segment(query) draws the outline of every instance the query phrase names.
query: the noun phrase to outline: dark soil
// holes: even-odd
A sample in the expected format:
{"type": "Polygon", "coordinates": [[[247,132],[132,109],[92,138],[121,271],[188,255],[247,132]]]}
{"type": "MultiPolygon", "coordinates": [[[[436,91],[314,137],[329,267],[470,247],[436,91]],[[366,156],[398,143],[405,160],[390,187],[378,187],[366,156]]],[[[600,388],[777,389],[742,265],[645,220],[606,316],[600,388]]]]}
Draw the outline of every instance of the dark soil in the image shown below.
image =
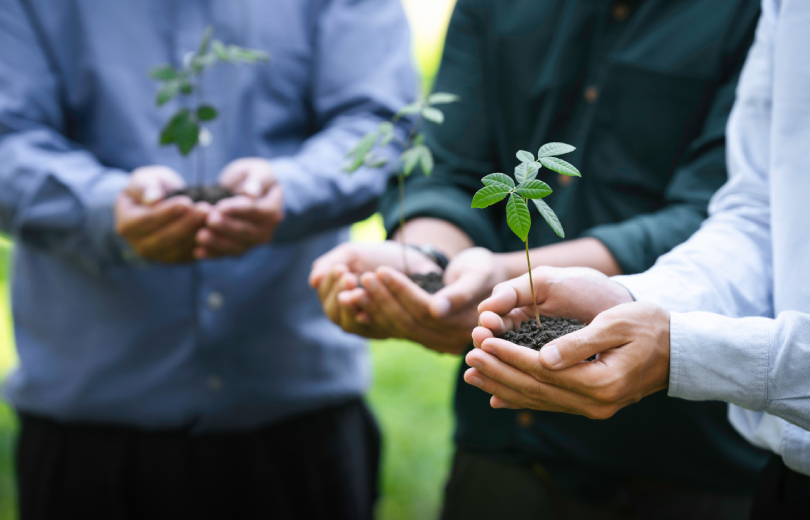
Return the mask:
{"type": "Polygon", "coordinates": [[[515,344],[537,350],[549,342],[562,336],[581,329],[584,327],[578,320],[540,316],[540,320],[543,326],[543,330],[538,330],[535,319],[523,322],[520,329],[516,331],[509,331],[501,337],[515,344]]]}
{"type": "Polygon", "coordinates": [[[211,186],[207,186],[191,187],[169,193],[166,197],[167,198],[184,195],[190,197],[195,202],[205,201],[213,205],[222,200],[234,196],[232,192],[226,188],[216,185],[211,186]]]}
{"type": "Polygon", "coordinates": [[[434,294],[444,287],[443,279],[441,274],[433,272],[434,273],[422,274],[417,274],[409,275],[409,278],[421,288],[430,294],[434,294]]]}

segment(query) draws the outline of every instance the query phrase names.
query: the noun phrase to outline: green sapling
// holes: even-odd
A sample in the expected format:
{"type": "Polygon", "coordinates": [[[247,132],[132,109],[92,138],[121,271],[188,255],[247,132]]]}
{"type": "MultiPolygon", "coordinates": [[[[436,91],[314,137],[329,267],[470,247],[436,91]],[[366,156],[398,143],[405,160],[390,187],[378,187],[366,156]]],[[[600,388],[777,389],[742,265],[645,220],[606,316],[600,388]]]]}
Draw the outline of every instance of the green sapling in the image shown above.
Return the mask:
{"type": "Polygon", "coordinates": [[[531,217],[527,201],[531,200],[550,227],[561,238],[565,237],[563,229],[555,213],[542,199],[552,193],[552,189],[545,183],[536,179],[540,168],[544,166],[549,169],[562,175],[582,177],[580,173],[573,165],[555,156],[566,154],[576,150],[573,146],[562,143],[547,143],[540,148],[536,159],[531,153],[523,150],[517,152],[517,157],[522,163],[515,168],[514,174],[517,186],[511,177],[502,173],[495,173],[485,176],[482,180],[484,187],[475,194],[472,203],[472,208],[485,208],[509,197],[506,208],[507,222],[510,228],[525,244],[532,298],[534,302],[537,327],[542,328],[534,292],[528,242],[528,236],[531,224],[531,217]]]}
{"type": "MultiPolygon", "coordinates": [[[[149,76],[161,84],[156,97],[157,106],[162,106],[180,95],[188,96],[195,95],[197,106],[193,108],[183,107],[175,112],[161,130],[159,141],[161,145],[176,145],[182,156],[187,156],[198,144],[205,146],[210,135],[202,125],[216,119],[218,112],[213,106],[204,103],[201,78],[204,72],[217,63],[252,64],[269,61],[269,55],[262,51],[225,44],[218,40],[212,40],[214,28],[209,26],[205,31],[197,51],[189,55],[182,67],[177,68],[171,65],[156,66],[149,71],[149,76]]],[[[198,159],[197,182],[201,185],[204,159],[202,151],[198,149],[198,159]]]]}
{"type": "Polygon", "coordinates": [[[390,121],[380,123],[377,129],[365,135],[345,156],[351,161],[343,170],[352,173],[361,167],[379,168],[387,165],[387,160],[376,155],[375,150],[386,147],[394,140],[400,141],[404,149],[400,157],[395,171],[399,187],[399,202],[400,240],[402,246],[403,266],[407,275],[409,271],[405,249],[404,226],[404,181],[419,164],[425,176],[431,175],[434,167],[434,160],[432,152],[424,142],[424,134],[418,131],[424,120],[437,124],[444,123],[444,113],[435,106],[460,101],[460,97],[449,93],[437,92],[407,105],[399,110],[390,121]],[[404,116],[414,114],[418,116],[404,141],[396,135],[394,123],[404,116]]]}

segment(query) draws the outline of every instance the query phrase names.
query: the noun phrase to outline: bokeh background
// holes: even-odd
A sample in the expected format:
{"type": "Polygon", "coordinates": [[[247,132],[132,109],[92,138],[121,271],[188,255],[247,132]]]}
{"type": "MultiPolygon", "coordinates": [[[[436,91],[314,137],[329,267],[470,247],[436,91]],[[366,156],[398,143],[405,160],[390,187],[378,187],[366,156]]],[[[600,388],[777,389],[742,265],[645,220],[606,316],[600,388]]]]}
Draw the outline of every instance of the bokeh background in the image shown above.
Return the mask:
{"type": "MultiPolygon", "coordinates": [[[[378,511],[379,520],[428,520],[437,516],[443,487],[450,464],[452,424],[451,399],[455,373],[459,361],[457,357],[439,355],[407,341],[374,341],[371,347],[375,370],[374,383],[369,398],[382,428],[384,437],[382,496],[378,511]]],[[[455,0],[402,0],[413,30],[415,58],[422,75],[422,89],[429,90],[438,67],[447,26],[455,0]]],[[[13,446],[17,424],[13,411],[0,398],[0,520],[13,520],[17,519],[13,468],[13,446]]],[[[8,296],[8,277],[11,267],[11,243],[0,235],[0,382],[16,362],[8,296]]],[[[352,233],[353,241],[379,241],[384,237],[379,216],[353,226],[352,233]]]]}

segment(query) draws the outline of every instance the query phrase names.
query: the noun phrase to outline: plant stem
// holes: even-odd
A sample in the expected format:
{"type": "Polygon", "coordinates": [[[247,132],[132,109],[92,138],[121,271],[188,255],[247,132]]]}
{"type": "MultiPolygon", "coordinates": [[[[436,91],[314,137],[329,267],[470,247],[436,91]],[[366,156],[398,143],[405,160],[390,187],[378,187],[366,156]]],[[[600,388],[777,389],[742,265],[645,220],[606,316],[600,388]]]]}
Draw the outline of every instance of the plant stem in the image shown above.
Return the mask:
{"type": "Polygon", "coordinates": [[[404,209],[404,196],[405,192],[404,183],[404,175],[400,173],[397,176],[399,188],[399,222],[400,226],[399,239],[401,247],[404,271],[406,275],[410,274],[410,270],[408,265],[407,258],[406,244],[404,226],[405,228],[404,209]]]}
{"type": "Polygon", "coordinates": [[[539,319],[539,312],[536,300],[535,295],[532,276],[532,269],[530,261],[529,251],[528,240],[525,241],[527,262],[529,271],[528,270],[529,275],[531,294],[534,305],[536,317],[536,323],[539,330],[542,330],[543,327],[539,319]]]}

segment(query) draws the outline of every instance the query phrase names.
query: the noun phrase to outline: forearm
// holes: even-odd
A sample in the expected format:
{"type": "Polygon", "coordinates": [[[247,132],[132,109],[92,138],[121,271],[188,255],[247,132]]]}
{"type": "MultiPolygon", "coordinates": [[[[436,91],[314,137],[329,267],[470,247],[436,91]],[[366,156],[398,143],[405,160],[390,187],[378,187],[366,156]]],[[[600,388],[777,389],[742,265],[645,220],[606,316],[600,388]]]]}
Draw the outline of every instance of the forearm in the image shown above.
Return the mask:
{"type": "MultiPolygon", "coordinates": [[[[530,250],[531,267],[545,266],[560,267],[590,267],[610,276],[622,274],[621,269],[609,251],[599,240],[592,238],[584,238],[538,248],[530,250]]],[[[521,251],[497,255],[506,268],[509,278],[516,278],[528,272],[527,262],[525,252],[521,251]]]]}
{"type": "Polygon", "coordinates": [[[419,245],[420,244],[429,243],[448,257],[452,258],[462,251],[470,248],[474,245],[469,236],[456,226],[444,220],[433,218],[424,217],[414,219],[406,222],[404,229],[397,230],[393,238],[404,243],[419,245]]]}

